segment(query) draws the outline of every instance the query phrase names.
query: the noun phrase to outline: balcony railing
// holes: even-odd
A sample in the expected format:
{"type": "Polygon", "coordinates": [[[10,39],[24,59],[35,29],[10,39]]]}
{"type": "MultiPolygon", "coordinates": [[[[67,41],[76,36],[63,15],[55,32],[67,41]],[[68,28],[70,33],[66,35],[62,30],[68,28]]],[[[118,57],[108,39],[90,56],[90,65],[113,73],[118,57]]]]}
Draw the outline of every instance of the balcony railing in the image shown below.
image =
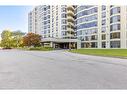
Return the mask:
{"type": "Polygon", "coordinates": [[[74,29],[70,28],[67,28],[67,31],[73,33],[74,33],[74,29]]]}
{"type": "Polygon", "coordinates": [[[74,16],[74,12],[69,10],[67,11],[67,15],[74,16]]]}
{"type": "Polygon", "coordinates": [[[69,27],[73,27],[74,29],[74,23],[72,22],[68,22],[67,25],[69,27]]]}
{"type": "Polygon", "coordinates": [[[69,6],[67,6],[67,10],[71,10],[74,11],[74,7],[71,5],[69,6]]]}
{"type": "Polygon", "coordinates": [[[67,20],[70,22],[74,22],[74,18],[70,16],[67,16],[67,20]]]}

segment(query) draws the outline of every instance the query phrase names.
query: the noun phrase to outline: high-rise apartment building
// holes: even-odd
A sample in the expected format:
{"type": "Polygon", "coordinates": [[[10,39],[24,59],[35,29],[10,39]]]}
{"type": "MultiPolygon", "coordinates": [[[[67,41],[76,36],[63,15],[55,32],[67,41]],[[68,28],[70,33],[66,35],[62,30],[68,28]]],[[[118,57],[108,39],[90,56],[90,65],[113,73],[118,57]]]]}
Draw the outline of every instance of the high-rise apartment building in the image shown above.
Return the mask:
{"type": "Polygon", "coordinates": [[[31,32],[38,33],[40,25],[39,27],[39,16],[38,18],[39,11],[38,7],[35,7],[28,15],[28,31],[31,32]]]}
{"type": "Polygon", "coordinates": [[[28,16],[28,31],[31,32],[37,33],[41,35],[42,35],[42,42],[44,46],[49,45],[53,47],[67,48],[71,47],[73,48],[80,47],[80,41],[74,38],[77,36],[75,36],[76,34],[74,22],[75,22],[75,6],[71,5],[70,6],[64,5],[58,5],[54,6],[46,5],[41,5],[43,6],[38,6],[33,9],[34,10],[30,12],[28,16]]]}
{"type": "Polygon", "coordinates": [[[81,40],[82,42],[81,47],[86,48],[127,48],[127,7],[125,6],[117,6],[113,5],[109,6],[101,5],[103,6],[77,6],[76,11],[76,25],[77,29],[76,30],[77,34],[77,38],[81,40]]]}
{"type": "Polygon", "coordinates": [[[80,5],[75,6],[71,5],[66,6],[68,5],[49,6],[44,5],[42,6],[38,6],[34,8],[32,12],[29,13],[29,31],[41,34],[43,36],[43,40],[41,41],[48,42],[52,42],[52,46],[65,47],[65,48],[70,46],[74,47],[78,46],[79,49],[80,45],[80,43],[82,48],[127,48],[127,6],[109,5],[110,6],[101,5],[103,6],[91,5],[84,5],[78,6],[80,5]]]}

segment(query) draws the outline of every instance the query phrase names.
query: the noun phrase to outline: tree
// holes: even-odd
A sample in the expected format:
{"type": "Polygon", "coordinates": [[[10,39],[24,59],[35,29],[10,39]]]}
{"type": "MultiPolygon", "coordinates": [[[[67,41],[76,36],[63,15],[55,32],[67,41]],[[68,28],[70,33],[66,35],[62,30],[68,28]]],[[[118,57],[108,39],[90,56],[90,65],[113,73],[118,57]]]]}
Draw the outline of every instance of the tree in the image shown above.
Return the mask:
{"type": "Polygon", "coordinates": [[[27,35],[23,37],[23,44],[24,46],[28,46],[28,47],[32,46],[37,47],[35,46],[40,46],[41,40],[41,35],[33,33],[28,33],[27,35]]]}
{"type": "Polygon", "coordinates": [[[23,43],[22,38],[22,37],[26,34],[22,32],[18,30],[19,31],[16,31],[12,32],[13,41],[13,45],[14,47],[18,47],[22,46],[23,43]]]}
{"type": "Polygon", "coordinates": [[[6,48],[10,48],[12,45],[12,32],[8,30],[4,30],[1,35],[2,40],[1,41],[1,46],[6,48]]]}
{"type": "Polygon", "coordinates": [[[23,34],[24,35],[26,34],[20,31],[15,31],[13,32],[8,30],[4,30],[1,35],[2,40],[1,41],[1,46],[6,48],[19,47],[21,46],[23,42],[22,41],[23,34]]]}

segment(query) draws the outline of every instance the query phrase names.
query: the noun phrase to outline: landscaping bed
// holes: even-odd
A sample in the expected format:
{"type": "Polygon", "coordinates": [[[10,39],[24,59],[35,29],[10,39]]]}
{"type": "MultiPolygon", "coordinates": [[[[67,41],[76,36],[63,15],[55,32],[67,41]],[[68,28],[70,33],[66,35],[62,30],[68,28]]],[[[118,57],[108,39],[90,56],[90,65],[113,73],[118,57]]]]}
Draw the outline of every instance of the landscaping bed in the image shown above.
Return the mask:
{"type": "Polygon", "coordinates": [[[28,50],[32,50],[43,51],[48,51],[55,50],[53,48],[49,47],[31,47],[33,48],[29,48],[28,50]]]}
{"type": "Polygon", "coordinates": [[[19,47],[21,48],[17,48],[15,49],[24,50],[28,50],[33,51],[31,50],[36,51],[50,51],[55,50],[53,48],[49,47],[19,47]]]}

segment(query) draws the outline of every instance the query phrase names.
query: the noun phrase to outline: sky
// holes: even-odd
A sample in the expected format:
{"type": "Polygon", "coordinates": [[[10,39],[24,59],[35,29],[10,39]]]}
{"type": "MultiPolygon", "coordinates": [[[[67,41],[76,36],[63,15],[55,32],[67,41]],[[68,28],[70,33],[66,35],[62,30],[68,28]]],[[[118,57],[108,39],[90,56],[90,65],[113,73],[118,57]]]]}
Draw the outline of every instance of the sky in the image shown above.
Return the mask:
{"type": "Polygon", "coordinates": [[[3,30],[8,29],[12,31],[21,30],[23,32],[28,32],[28,13],[32,10],[33,6],[4,6],[0,5],[0,34],[3,30]]]}

